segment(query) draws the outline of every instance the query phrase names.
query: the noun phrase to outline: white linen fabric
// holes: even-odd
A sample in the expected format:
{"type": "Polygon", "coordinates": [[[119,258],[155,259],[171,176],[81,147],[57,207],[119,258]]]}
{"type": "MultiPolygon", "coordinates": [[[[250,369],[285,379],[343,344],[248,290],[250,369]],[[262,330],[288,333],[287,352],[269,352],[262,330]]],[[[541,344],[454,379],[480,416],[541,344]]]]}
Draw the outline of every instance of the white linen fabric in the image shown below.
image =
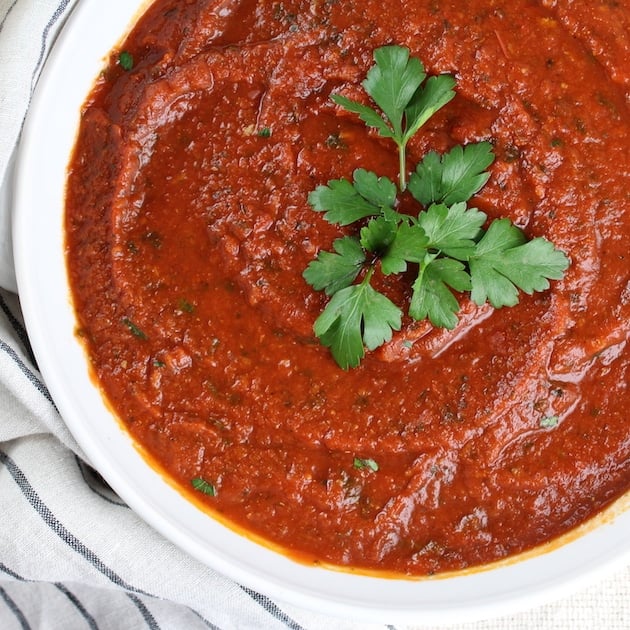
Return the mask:
{"type": "MultiPolygon", "coordinates": [[[[10,244],[7,234],[6,202],[10,200],[10,163],[37,79],[56,34],[77,0],[0,0],[0,182],[5,182],[0,197],[0,285],[10,290],[0,290],[0,629],[163,629],[282,629],[393,630],[394,626],[361,624],[285,605],[233,582],[187,556],[142,522],[84,461],[81,451],[65,426],[37,370],[22,320],[12,272],[10,244]]],[[[630,629],[630,568],[567,599],[503,619],[452,626],[461,630],[605,628],[609,630],[630,629]]]]}

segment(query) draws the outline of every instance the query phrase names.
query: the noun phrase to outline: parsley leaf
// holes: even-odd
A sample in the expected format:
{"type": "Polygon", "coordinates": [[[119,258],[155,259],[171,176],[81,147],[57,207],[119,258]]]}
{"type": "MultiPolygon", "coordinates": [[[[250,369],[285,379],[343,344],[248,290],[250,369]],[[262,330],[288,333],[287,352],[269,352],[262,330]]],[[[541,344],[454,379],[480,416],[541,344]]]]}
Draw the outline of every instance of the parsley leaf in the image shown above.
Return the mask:
{"type": "Polygon", "coordinates": [[[437,75],[429,78],[426,82],[423,89],[418,90],[409,104],[405,111],[407,127],[405,135],[408,140],[440,109],[456,96],[454,89],[456,83],[454,78],[449,75],[437,75]]]}
{"type": "Polygon", "coordinates": [[[417,320],[429,319],[434,326],[452,329],[456,327],[458,320],[456,314],[459,310],[459,304],[449,287],[458,291],[471,290],[471,280],[462,262],[448,258],[430,258],[428,263],[422,267],[416,280],[413,284],[413,293],[409,309],[409,315],[417,320]]]}
{"type": "Polygon", "coordinates": [[[467,260],[476,248],[476,241],[483,233],[481,229],[487,218],[485,214],[475,208],[467,208],[466,203],[462,202],[449,207],[443,204],[433,204],[427,210],[420,213],[418,219],[418,223],[424,231],[429,241],[429,247],[439,251],[446,255],[459,260],[467,260]]]}
{"type": "Polygon", "coordinates": [[[392,338],[392,330],[399,330],[401,326],[402,311],[385,296],[373,289],[369,283],[371,274],[369,272],[359,285],[348,286],[336,292],[324,310],[314,323],[314,331],[324,345],[330,348],[337,363],[344,369],[357,366],[365,353],[364,345],[371,351],[392,338]]]}
{"type": "Polygon", "coordinates": [[[317,290],[324,290],[329,296],[350,285],[356,278],[360,272],[365,261],[365,255],[357,237],[348,236],[334,241],[333,246],[336,253],[320,251],[316,260],[312,261],[304,271],[303,276],[307,282],[317,290]]]}
{"type": "Polygon", "coordinates": [[[397,228],[397,224],[383,215],[369,221],[367,225],[360,230],[360,243],[363,248],[368,251],[381,256],[384,252],[396,238],[397,228]]]}
{"type": "Polygon", "coordinates": [[[433,114],[449,102],[455,95],[453,88],[455,84],[454,79],[448,75],[433,77],[425,82],[426,76],[423,64],[419,59],[410,56],[410,51],[406,48],[398,46],[385,46],[374,50],[375,65],[370,68],[362,84],[366,92],[382,113],[372,107],[359,103],[341,95],[334,95],[330,98],[337,104],[358,115],[369,126],[377,129],[381,137],[392,138],[398,147],[399,155],[399,185],[401,190],[405,190],[407,185],[406,158],[406,145],[410,139],[433,114]]]}
{"type": "Polygon", "coordinates": [[[419,225],[409,223],[404,221],[399,225],[394,239],[389,245],[381,259],[381,270],[386,276],[395,273],[401,273],[407,270],[408,262],[413,263],[419,263],[423,261],[427,252],[427,248],[429,241],[425,232],[419,225]]]}
{"type": "Polygon", "coordinates": [[[528,294],[549,289],[549,279],[561,279],[569,264],[567,257],[544,238],[538,238],[528,241],[522,231],[507,219],[500,219],[493,222],[478,244],[469,262],[472,284],[472,300],[480,306],[487,300],[493,307],[513,306],[518,303],[518,288],[528,294]]]}
{"type": "Polygon", "coordinates": [[[313,209],[321,212],[325,212],[324,217],[327,221],[344,226],[352,223],[364,217],[373,215],[378,212],[378,208],[359,195],[352,183],[345,179],[330,180],[326,186],[320,185],[310,194],[308,200],[313,209]]]}
{"type": "Polygon", "coordinates": [[[397,191],[395,185],[386,177],[378,178],[375,174],[362,169],[358,169],[354,171],[352,183],[345,179],[331,180],[326,186],[320,185],[310,194],[308,200],[313,209],[321,212],[325,212],[324,217],[328,222],[345,226],[365,217],[378,215],[384,207],[392,207],[396,200],[397,191]]]}
{"type": "Polygon", "coordinates": [[[354,187],[357,193],[374,205],[380,208],[393,208],[396,202],[397,194],[397,189],[395,184],[387,177],[378,177],[375,173],[362,169],[356,169],[353,174],[354,182],[354,187]]]}
{"type": "Polygon", "coordinates": [[[390,128],[379,112],[369,106],[359,103],[339,94],[333,94],[330,99],[348,111],[358,114],[361,119],[370,127],[376,128],[381,136],[392,138],[394,133],[390,128]]]}
{"type": "Polygon", "coordinates": [[[414,197],[425,206],[433,203],[443,203],[449,206],[456,203],[467,201],[484,186],[490,175],[485,169],[495,160],[490,142],[467,144],[464,148],[459,144],[441,157],[433,151],[428,153],[410,177],[409,190],[414,197]]]}
{"type": "Polygon", "coordinates": [[[363,87],[383,112],[391,125],[394,137],[400,139],[404,136],[403,117],[406,109],[426,76],[423,65],[418,58],[410,58],[409,49],[396,46],[386,46],[375,50],[374,55],[375,65],[368,71],[367,76],[363,83],[363,87]]]}

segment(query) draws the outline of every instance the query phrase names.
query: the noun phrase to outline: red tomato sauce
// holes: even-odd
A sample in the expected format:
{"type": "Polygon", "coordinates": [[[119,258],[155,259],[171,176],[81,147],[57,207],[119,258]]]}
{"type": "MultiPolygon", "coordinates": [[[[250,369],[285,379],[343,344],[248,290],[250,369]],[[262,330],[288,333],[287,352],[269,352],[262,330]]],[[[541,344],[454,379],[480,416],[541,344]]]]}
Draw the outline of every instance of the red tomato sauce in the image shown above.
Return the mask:
{"type": "MultiPolygon", "coordinates": [[[[630,433],[629,410],[630,232],[630,4],[617,2],[435,0],[379,1],[156,0],[120,48],[133,56],[133,68],[124,70],[115,50],[85,105],[68,181],[66,222],[68,266],[79,327],[99,386],[129,432],[161,470],[188,492],[193,479],[205,479],[217,493],[198,498],[235,525],[307,561],[421,576],[488,563],[540,545],[585,521],[630,489],[630,433]],[[410,142],[409,163],[413,168],[426,152],[482,140],[492,141],[497,158],[489,182],[473,202],[491,217],[509,217],[531,237],[544,235],[571,258],[570,270],[549,291],[522,298],[516,308],[476,308],[462,296],[463,320],[453,332],[404,320],[402,330],[355,369],[342,372],[311,330],[326,301],[300,275],[310,261],[341,233],[307,205],[308,192],[332,178],[349,177],[358,166],[395,179],[398,165],[395,147],[329,100],[333,91],[364,100],[360,86],[377,47],[386,44],[407,45],[432,74],[450,72],[458,79],[457,96],[410,142]],[[379,470],[354,467],[355,458],[376,461],[379,470]]],[[[390,279],[387,291],[409,299],[409,277],[390,279]]]]}

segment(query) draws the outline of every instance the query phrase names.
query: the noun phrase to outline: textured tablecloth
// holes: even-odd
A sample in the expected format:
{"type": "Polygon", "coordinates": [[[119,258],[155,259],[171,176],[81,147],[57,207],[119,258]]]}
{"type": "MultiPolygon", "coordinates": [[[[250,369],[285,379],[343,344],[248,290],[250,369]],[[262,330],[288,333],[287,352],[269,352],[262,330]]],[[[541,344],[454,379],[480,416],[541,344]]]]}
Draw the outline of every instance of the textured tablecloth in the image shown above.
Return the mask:
{"type": "MultiPolygon", "coordinates": [[[[10,264],[11,254],[6,217],[0,211],[0,285],[8,290],[0,290],[0,630],[38,628],[72,630],[76,628],[123,629],[264,629],[287,628],[311,630],[322,629],[395,628],[387,625],[368,625],[328,617],[325,610],[316,613],[281,604],[230,581],[187,556],[143,523],[102,481],[82,459],[80,450],[64,425],[37,370],[23,325],[10,264]]],[[[10,164],[30,98],[55,36],[76,0],[0,0],[0,182],[4,182],[0,197],[0,206],[10,202],[10,164]]],[[[464,630],[489,630],[497,628],[549,630],[568,629],[630,630],[630,567],[569,598],[509,617],[449,627],[464,630]]]]}

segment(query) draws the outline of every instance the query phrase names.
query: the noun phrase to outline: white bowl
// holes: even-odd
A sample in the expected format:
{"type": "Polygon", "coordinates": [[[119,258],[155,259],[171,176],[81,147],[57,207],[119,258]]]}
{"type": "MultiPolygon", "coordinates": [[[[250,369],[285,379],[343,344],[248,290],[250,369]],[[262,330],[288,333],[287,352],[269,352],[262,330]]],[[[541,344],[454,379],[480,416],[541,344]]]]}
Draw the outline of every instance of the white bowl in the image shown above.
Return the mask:
{"type": "Polygon", "coordinates": [[[564,538],[525,556],[492,567],[435,579],[385,579],[301,565],[228,529],[186,500],[145,462],[124,430],[111,414],[90,377],[84,351],[74,335],[75,324],[65,266],[63,220],[66,169],[75,140],[80,108],[110,51],[128,31],[129,26],[146,4],[146,0],[110,0],[105,11],[101,0],[82,0],[70,17],[55,46],[39,82],[23,134],[15,184],[14,243],[17,279],[28,330],[41,371],[64,420],[89,459],[115,490],[146,522],[194,557],[239,582],[268,595],[296,605],[371,622],[400,623],[456,623],[510,613],[561,596],[619,566],[630,563],[630,499],[628,494],[602,517],[564,538]]]}

